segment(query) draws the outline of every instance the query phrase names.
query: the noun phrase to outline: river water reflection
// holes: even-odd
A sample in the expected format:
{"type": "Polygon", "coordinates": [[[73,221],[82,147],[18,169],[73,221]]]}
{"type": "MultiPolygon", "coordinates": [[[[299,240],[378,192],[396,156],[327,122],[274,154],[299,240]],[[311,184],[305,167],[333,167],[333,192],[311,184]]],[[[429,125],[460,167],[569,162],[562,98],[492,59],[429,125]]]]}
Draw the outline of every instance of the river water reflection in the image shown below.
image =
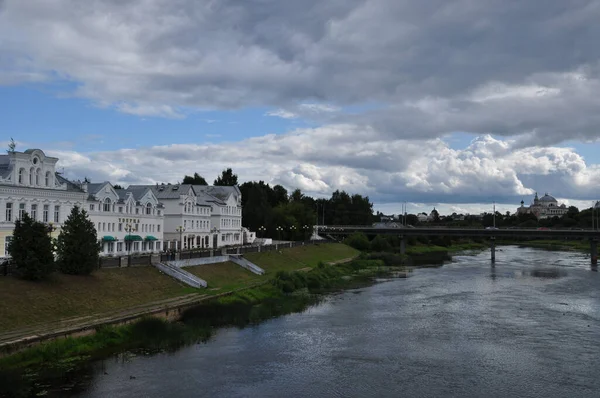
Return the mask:
{"type": "Polygon", "coordinates": [[[184,348],[173,354],[107,360],[95,365],[95,374],[82,397],[178,397],[199,396],[222,397],[399,397],[477,396],[482,397],[599,397],[600,390],[600,275],[589,267],[589,258],[582,254],[504,247],[497,253],[496,266],[490,266],[489,253],[455,257],[453,262],[442,267],[415,270],[409,279],[396,279],[369,287],[336,295],[303,313],[289,315],[241,330],[233,328],[220,330],[208,343],[184,348]]]}

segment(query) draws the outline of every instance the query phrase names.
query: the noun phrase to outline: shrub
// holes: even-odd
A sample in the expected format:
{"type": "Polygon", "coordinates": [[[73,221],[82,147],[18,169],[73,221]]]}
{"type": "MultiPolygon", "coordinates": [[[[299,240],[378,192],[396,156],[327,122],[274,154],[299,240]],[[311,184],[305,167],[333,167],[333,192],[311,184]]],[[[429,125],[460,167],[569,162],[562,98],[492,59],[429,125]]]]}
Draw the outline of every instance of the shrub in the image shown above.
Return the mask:
{"type": "Polygon", "coordinates": [[[356,232],[346,238],[344,241],[345,244],[354,248],[361,251],[365,251],[369,250],[370,246],[370,242],[365,234],[360,232],[356,232]]]}

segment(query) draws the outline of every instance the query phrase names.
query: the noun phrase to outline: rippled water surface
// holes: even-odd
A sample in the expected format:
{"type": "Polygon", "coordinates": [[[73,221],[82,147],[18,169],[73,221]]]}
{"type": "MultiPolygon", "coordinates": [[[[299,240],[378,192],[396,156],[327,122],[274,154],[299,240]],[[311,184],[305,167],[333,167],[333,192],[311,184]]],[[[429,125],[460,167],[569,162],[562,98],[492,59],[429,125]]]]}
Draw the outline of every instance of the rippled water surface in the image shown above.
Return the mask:
{"type": "Polygon", "coordinates": [[[97,364],[90,386],[81,397],[176,397],[199,396],[222,397],[399,397],[477,396],[482,397],[599,397],[600,390],[600,275],[589,267],[589,258],[582,254],[505,247],[498,250],[496,266],[490,266],[489,252],[474,256],[455,257],[454,262],[439,268],[417,269],[408,279],[395,279],[366,288],[336,295],[304,313],[286,316],[244,329],[223,329],[207,343],[185,348],[173,354],[108,360],[97,364]]]}

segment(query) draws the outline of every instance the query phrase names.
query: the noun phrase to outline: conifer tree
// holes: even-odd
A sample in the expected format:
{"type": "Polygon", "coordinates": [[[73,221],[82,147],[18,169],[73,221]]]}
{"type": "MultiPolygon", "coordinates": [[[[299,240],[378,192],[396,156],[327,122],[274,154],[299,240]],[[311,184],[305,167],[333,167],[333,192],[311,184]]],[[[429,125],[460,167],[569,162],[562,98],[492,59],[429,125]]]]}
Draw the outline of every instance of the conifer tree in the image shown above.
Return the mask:
{"type": "Polygon", "coordinates": [[[48,233],[47,226],[40,222],[35,221],[25,212],[21,218],[16,221],[12,240],[8,247],[8,251],[16,265],[18,272],[23,278],[31,280],[40,280],[45,278],[54,271],[54,261],[52,240],[48,233]]]}
{"type": "Polygon", "coordinates": [[[68,218],[64,223],[57,241],[57,246],[58,266],[60,271],[67,274],[84,275],[90,274],[93,270],[97,268],[101,246],[98,240],[94,224],[88,217],[86,211],[74,206],[68,218]]]}

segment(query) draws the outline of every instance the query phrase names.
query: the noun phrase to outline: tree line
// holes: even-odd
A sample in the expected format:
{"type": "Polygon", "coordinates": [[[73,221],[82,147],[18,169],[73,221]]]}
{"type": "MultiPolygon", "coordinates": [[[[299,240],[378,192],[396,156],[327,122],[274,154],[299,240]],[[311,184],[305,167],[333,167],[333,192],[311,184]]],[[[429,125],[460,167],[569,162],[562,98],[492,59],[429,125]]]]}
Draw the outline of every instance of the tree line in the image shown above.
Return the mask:
{"type": "MultiPolygon", "coordinates": [[[[373,211],[373,205],[370,201],[368,196],[364,197],[358,194],[349,194],[344,191],[335,191],[329,199],[323,198],[314,198],[303,193],[300,189],[296,189],[290,193],[281,185],[271,185],[261,180],[245,182],[239,186],[242,196],[242,219],[243,225],[252,231],[256,231],[259,237],[271,237],[279,239],[307,239],[311,234],[314,225],[332,224],[339,225],[369,225],[374,222],[373,211]]],[[[238,176],[228,167],[214,180],[214,185],[238,185],[238,176]]],[[[200,175],[194,172],[193,176],[184,175],[183,183],[206,185],[206,180],[200,175]]]]}

